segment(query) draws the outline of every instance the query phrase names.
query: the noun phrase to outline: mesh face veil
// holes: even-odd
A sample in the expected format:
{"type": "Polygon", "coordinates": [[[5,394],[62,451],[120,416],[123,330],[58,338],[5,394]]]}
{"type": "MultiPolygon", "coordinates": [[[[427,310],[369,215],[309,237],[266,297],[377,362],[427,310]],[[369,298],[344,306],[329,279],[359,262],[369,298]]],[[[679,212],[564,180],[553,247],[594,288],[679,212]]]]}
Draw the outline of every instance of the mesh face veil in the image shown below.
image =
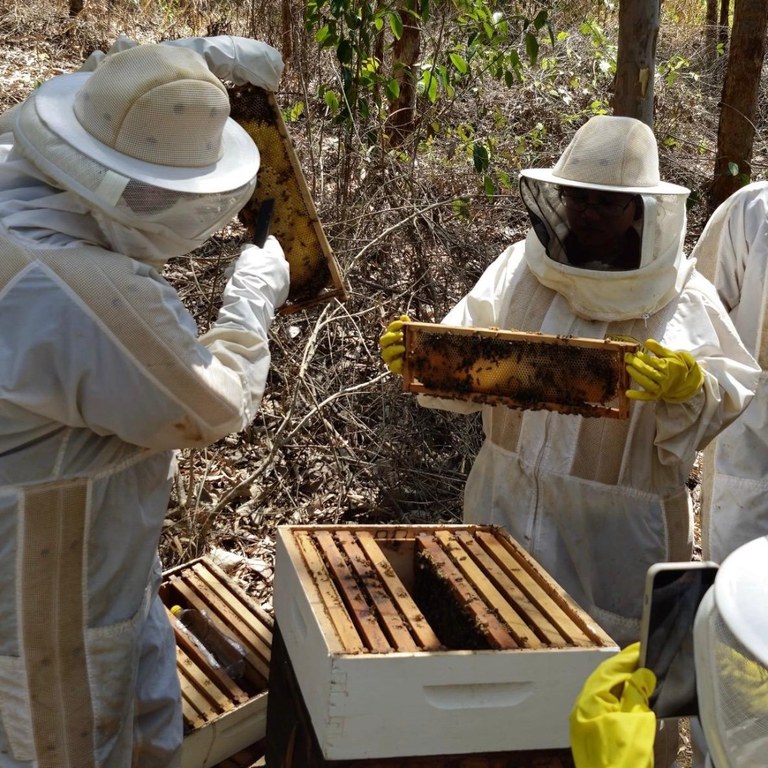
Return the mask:
{"type": "Polygon", "coordinates": [[[160,248],[166,257],[187,253],[233,218],[252,195],[259,164],[258,150],[251,139],[229,116],[229,102],[223,85],[211,74],[201,56],[185,49],[148,45],[107,56],[95,72],[60,76],[47,82],[21,107],[14,130],[17,150],[60,185],[94,206],[96,218],[107,232],[121,231],[134,257],[157,257],[160,248]],[[137,237],[125,236],[135,228],[137,237]]]}
{"type": "MultiPolygon", "coordinates": [[[[674,195],[655,194],[651,195],[639,194],[635,196],[639,214],[632,226],[638,237],[639,257],[638,267],[647,266],[655,260],[668,254],[677,254],[685,224],[684,198],[674,195]]],[[[551,259],[562,264],[569,264],[565,249],[565,242],[570,230],[563,197],[569,188],[561,185],[523,177],[519,180],[521,196],[528,211],[533,229],[551,259]]],[[[595,253],[595,263],[585,268],[613,270],[612,265],[600,262],[600,253],[595,253]]]]}
{"type": "Polygon", "coordinates": [[[721,566],[714,585],[705,596],[698,610],[694,630],[696,662],[696,679],[700,716],[711,758],[716,768],[740,768],[765,764],[765,756],[768,749],[768,588],[765,577],[765,564],[768,560],[768,537],[763,537],[742,546],[727,557],[721,566]]]}
{"type": "Polygon", "coordinates": [[[685,201],[690,190],[659,180],[657,143],[649,127],[633,118],[598,116],[585,123],[576,133],[557,164],[552,169],[529,169],[521,171],[520,190],[532,224],[526,243],[525,260],[540,282],[565,296],[576,315],[595,320],[620,321],[652,314],[678,294],[690,271],[682,253],[686,221],[685,201]]]}

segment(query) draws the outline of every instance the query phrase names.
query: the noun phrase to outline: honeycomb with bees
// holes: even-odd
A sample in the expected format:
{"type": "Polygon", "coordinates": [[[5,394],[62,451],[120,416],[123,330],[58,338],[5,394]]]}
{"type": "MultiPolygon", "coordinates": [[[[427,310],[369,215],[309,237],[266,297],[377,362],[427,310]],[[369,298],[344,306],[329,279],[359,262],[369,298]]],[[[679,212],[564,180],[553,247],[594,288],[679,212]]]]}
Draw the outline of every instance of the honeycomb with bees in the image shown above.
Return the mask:
{"type": "Polygon", "coordinates": [[[624,365],[624,354],[638,350],[638,344],[624,340],[579,338],[493,329],[470,328],[411,322],[403,325],[405,352],[403,363],[403,387],[408,392],[533,410],[544,409],[579,415],[624,418],[629,416],[629,401],[625,394],[630,384],[624,365]]]}
{"type": "Polygon", "coordinates": [[[259,148],[261,163],[253,196],[240,213],[241,221],[252,230],[268,201],[274,201],[270,231],[280,242],[290,266],[290,286],[288,300],[280,311],[285,314],[335,298],[344,301],[346,294],[339,268],[324,232],[274,94],[257,86],[246,85],[230,89],[231,117],[243,127],[259,148]]]}

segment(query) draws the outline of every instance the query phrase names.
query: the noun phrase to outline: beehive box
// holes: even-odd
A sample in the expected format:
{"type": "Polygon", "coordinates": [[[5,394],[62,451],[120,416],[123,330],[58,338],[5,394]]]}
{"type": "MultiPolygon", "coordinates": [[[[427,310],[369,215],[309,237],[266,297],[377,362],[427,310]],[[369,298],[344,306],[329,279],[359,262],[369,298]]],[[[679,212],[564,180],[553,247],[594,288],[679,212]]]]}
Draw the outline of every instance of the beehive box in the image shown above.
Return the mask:
{"type": "Polygon", "coordinates": [[[625,353],[638,350],[638,343],[608,339],[593,339],[511,331],[410,322],[403,325],[405,352],[403,363],[403,388],[408,392],[527,409],[544,409],[585,416],[625,418],[629,415],[629,401],[625,393],[631,383],[623,361],[625,353]]]}
{"type": "Polygon", "coordinates": [[[267,690],[273,623],[271,617],[251,601],[222,570],[207,558],[201,558],[166,572],[160,591],[161,598],[168,611],[175,633],[177,645],[177,666],[182,692],[184,734],[182,768],[210,768],[264,738],[266,732],[267,690]],[[245,676],[235,682],[220,668],[213,668],[204,656],[181,629],[169,611],[173,605],[204,610],[218,628],[238,640],[247,651],[245,676]]]}
{"type": "Polygon", "coordinates": [[[251,225],[257,221],[266,200],[274,200],[270,232],[279,240],[290,266],[290,288],[287,302],[280,309],[280,313],[287,314],[333,299],[345,300],[346,294],[341,273],[320,221],[300,164],[275,97],[271,92],[253,85],[246,85],[230,89],[231,117],[245,129],[259,148],[261,160],[255,192],[240,214],[244,224],[251,225]]]}
{"type": "Polygon", "coordinates": [[[568,714],[583,682],[600,661],[618,651],[612,640],[597,626],[512,538],[498,528],[477,526],[283,526],[278,529],[274,591],[275,616],[323,757],[332,760],[519,751],[560,748],[568,746],[568,714]]]}

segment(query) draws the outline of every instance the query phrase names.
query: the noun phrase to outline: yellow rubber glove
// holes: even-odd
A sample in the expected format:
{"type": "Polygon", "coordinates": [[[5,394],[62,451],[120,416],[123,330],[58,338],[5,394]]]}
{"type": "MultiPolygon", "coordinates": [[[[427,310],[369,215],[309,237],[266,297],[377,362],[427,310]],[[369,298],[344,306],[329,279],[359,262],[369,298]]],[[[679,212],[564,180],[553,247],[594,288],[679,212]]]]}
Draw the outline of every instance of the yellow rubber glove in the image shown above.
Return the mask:
{"type": "Polygon", "coordinates": [[[410,317],[404,314],[397,319],[389,324],[379,340],[379,344],[382,357],[389,370],[393,373],[398,374],[402,374],[402,363],[405,352],[403,331],[402,330],[403,323],[410,322],[410,317]]]}
{"type": "Polygon", "coordinates": [[[671,403],[683,403],[695,395],[702,387],[704,380],[703,371],[690,353],[683,351],[671,351],[654,340],[650,338],[637,353],[627,353],[625,357],[626,369],[633,381],[642,386],[643,390],[627,390],[627,398],[638,400],[661,400],[671,403]]]}
{"type": "Polygon", "coordinates": [[[654,743],[656,731],[656,717],[647,704],[656,684],[655,675],[651,670],[637,667],[640,649],[639,641],[599,665],[586,681],[575,703],[570,716],[570,732],[571,748],[576,768],[652,768],[654,743]]]}

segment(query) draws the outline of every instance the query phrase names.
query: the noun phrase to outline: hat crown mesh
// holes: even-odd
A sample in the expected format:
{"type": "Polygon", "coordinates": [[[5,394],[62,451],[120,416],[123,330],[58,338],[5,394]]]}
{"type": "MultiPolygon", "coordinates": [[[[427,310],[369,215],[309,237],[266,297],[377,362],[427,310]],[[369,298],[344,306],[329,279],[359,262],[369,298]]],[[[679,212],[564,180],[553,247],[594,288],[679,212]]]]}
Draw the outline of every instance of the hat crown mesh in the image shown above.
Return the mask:
{"type": "Polygon", "coordinates": [[[652,187],[660,183],[657,143],[652,130],[644,123],[633,118],[608,116],[596,116],[583,125],[577,132],[553,169],[552,174],[563,179],[593,185],[627,187],[652,187]]]}
{"type": "Polygon", "coordinates": [[[178,167],[204,167],[216,163],[223,154],[222,134],[230,112],[229,99],[225,87],[210,71],[201,55],[190,50],[158,45],[142,45],[107,57],[77,93],[74,108],[76,117],[85,130],[108,147],[131,157],[154,164],[178,167]]]}

